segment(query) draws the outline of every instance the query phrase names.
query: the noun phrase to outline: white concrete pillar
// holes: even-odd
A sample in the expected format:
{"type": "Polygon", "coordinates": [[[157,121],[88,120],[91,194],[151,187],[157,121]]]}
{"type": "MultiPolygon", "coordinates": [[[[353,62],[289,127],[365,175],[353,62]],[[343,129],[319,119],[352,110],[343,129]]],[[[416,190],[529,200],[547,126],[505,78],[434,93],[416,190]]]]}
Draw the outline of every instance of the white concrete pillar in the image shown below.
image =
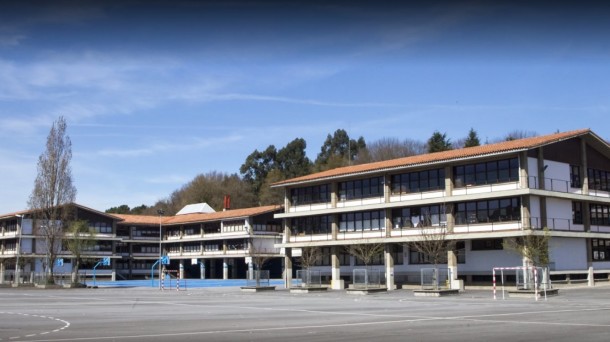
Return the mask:
{"type": "Polygon", "coordinates": [[[340,290],[344,289],[344,281],[340,277],[340,262],[338,252],[339,254],[339,249],[336,245],[331,248],[331,289],[340,290]]]}
{"type": "Polygon", "coordinates": [[[229,267],[228,260],[227,258],[223,258],[223,280],[225,280],[229,279],[229,267]]]}
{"type": "Polygon", "coordinates": [[[254,280],[254,269],[253,262],[249,262],[248,265],[248,279],[252,280],[253,278],[254,280]]]}
{"type": "Polygon", "coordinates": [[[593,267],[589,267],[588,270],[588,286],[592,287],[593,286],[595,285],[594,275],[594,271],[593,267]]]}
{"type": "Polygon", "coordinates": [[[285,248],[284,267],[284,284],[285,288],[289,289],[291,287],[292,283],[292,249],[290,248],[285,248]]]}
{"type": "Polygon", "coordinates": [[[203,259],[199,262],[200,270],[200,279],[205,279],[205,259],[203,259]]]}
{"type": "Polygon", "coordinates": [[[449,277],[450,285],[450,289],[456,289],[461,291],[464,290],[464,285],[462,280],[458,279],[458,271],[457,256],[456,251],[450,249],[447,253],[447,261],[448,269],[450,273],[450,279],[449,277]]]}
{"type": "Polygon", "coordinates": [[[179,263],[179,277],[180,279],[184,279],[184,260],[180,260],[179,263]]]}
{"type": "Polygon", "coordinates": [[[394,264],[393,249],[393,245],[386,243],[384,252],[385,264],[386,284],[388,292],[396,289],[394,278],[394,264]]]}
{"type": "Polygon", "coordinates": [[[0,262],[0,284],[3,284],[4,282],[5,271],[5,267],[4,262],[0,262]]]}

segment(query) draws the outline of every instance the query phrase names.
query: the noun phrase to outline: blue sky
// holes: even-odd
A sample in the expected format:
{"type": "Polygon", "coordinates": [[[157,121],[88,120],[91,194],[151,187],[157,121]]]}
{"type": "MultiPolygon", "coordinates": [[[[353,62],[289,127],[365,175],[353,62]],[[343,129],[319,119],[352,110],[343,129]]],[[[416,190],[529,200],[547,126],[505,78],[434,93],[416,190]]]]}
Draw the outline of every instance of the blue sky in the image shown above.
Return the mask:
{"type": "Polygon", "coordinates": [[[563,3],[466,2],[228,1],[18,1],[0,4],[0,213],[25,209],[36,173],[36,164],[52,122],[60,115],[66,117],[73,146],[72,164],[78,203],[101,210],[122,204],[154,204],[201,173],[212,171],[236,173],[249,153],[272,144],[279,148],[299,136],[308,142],[308,156],[314,160],[327,134],[343,127],[353,137],[363,136],[369,142],[385,137],[426,141],[436,129],[454,140],[465,137],[472,126],[483,140],[500,138],[514,130],[532,131],[542,134],[589,127],[604,139],[610,139],[610,10],[596,3],[572,7],[563,3]]]}

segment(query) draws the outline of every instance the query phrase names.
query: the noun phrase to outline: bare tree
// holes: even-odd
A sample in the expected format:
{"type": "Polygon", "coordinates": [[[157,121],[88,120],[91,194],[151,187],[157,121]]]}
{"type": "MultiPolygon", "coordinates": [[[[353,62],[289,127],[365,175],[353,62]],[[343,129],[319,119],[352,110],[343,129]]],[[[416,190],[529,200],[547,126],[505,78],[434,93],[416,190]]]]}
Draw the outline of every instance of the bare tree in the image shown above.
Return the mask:
{"type": "Polygon", "coordinates": [[[78,279],[77,278],[78,272],[80,268],[81,262],[85,260],[82,254],[88,250],[96,244],[96,231],[89,227],[88,221],[75,221],[70,224],[64,238],[65,247],[73,254],[72,272],[71,276],[72,280],[71,282],[72,286],[77,286],[78,279]]]}
{"type": "Polygon", "coordinates": [[[542,234],[536,234],[534,230],[529,230],[523,237],[505,239],[503,243],[503,247],[517,253],[530,262],[530,266],[543,267],[548,266],[550,260],[548,244],[551,236],[549,229],[545,227],[542,231],[542,234]]]}
{"type": "Polygon", "coordinates": [[[53,125],[47,138],[46,149],[39,157],[37,169],[37,176],[35,180],[34,187],[29,199],[28,204],[38,221],[38,233],[42,235],[44,242],[43,248],[46,255],[45,265],[47,277],[47,282],[53,283],[54,264],[61,249],[61,244],[63,237],[63,225],[67,224],[70,216],[69,204],[75,201],[76,189],[73,183],[70,163],[72,158],[71,141],[66,132],[66,121],[62,116],[53,125]]]}
{"type": "Polygon", "coordinates": [[[422,258],[434,265],[432,280],[435,289],[438,289],[438,264],[447,262],[447,253],[455,248],[455,241],[447,239],[447,229],[444,227],[425,227],[420,229],[420,233],[418,239],[409,243],[410,248],[420,253],[422,258]]]}
{"type": "Polygon", "coordinates": [[[273,256],[270,252],[263,248],[260,243],[257,247],[254,243],[252,238],[250,241],[250,255],[255,268],[254,270],[256,283],[256,287],[260,287],[261,277],[260,279],[261,271],[264,266],[273,256]]]}
{"type": "Polygon", "coordinates": [[[300,262],[301,268],[305,269],[309,269],[322,259],[322,251],[320,247],[302,247],[301,250],[301,255],[300,262]]]}
{"type": "Polygon", "coordinates": [[[451,240],[447,240],[447,229],[443,227],[425,227],[421,229],[418,239],[409,243],[409,247],[420,253],[436,268],[438,264],[446,262],[447,252],[455,247],[455,242],[451,240]]]}
{"type": "Polygon", "coordinates": [[[370,244],[359,244],[349,245],[345,247],[347,252],[351,255],[362,261],[367,269],[375,257],[382,253],[384,250],[384,243],[372,243],[370,244]]]}

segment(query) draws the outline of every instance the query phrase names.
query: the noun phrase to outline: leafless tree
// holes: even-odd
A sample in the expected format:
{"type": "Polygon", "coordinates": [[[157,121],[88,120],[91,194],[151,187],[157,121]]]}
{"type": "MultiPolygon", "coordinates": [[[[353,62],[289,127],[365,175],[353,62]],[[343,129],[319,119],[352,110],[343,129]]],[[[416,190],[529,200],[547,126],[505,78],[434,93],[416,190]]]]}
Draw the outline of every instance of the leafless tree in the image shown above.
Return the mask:
{"type": "Polygon", "coordinates": [[[432,281],[435,289],[438,289],[438,264],[447,262],[447,253],[455,248],[455,241],[447,239],[447,229],[444,227],[422,227],[418,239],[409,243],[410,248],[420,253],[424,261],[428,261],[434,265],[434,269],[432,275],[432,281]]]}
{"type": "Polygon", "coordinates": [[[69,226],[64,237],[64,243],[66,248],[71,252],[73,257],[71,280],[72,286],[77,286],[78,282],[77,275],[82,261],[84,260],[83,253],[88,250],[96,244],[96,233],[94,229],[90,228],[87,221],[74,221],[69,226]]]}
{"type": "Polygon", "coordinates": [[[70,217],[70,205],[75,201],[76,189],[73,183],[70,163],[72,158],[71,141],[66,132],[66,120],[60,116],[53,124],[47,139],[46,149],[39,157],[34,188],[30,196],[28,204],[38,221],[37,227],[44,240],[44,251],[46,255],[45,263],[48,282],[53,283],[54,264],[61,249],[61,244],[63,237],[63,225],[67,224],[70,217]]]}
{"type": "Polygon", "coordinates": [[[428,260],[436,268],[438,264],[446,262],[447,252],[451,250],[455,247],[455,241],[447,239],[447,229],[444,227],[425,227],[421,229],[418,239],[409,243],[409,247],[422,254],[422,256],[428,260]]]}
{"type": "Polygon", "coordinates": [[[256,245],[251,238],[249,247],[250,251],[250,255],[254,266],[254,273],[257,287],[260,287],[260,282],[261,278],[260,277],[262,269],[269,260],[273,257],[272,253],[263,248],[262,249],[262,244],[256,245]]]}
{"type": "Polygon", "coordinates": [[[542,267],[548,266],[550,260],[549,257],[549,251],[548,244],[551,236],[548,228],[543,228],[541,236],[540,234],[536,234],[534,230],[530,230],[526,232],[526,235],[516,238],[509,238],[504,240],[503,247],[509,250],[516,252],[531,263],[531,266],[542,267]]]}
{"type": "Polygon", "coordinates": [[[301,247],[301,252],[300,265],[302,269],[308,269],[312,267],[321,260],[322,256],[322,250],[318,247],[301,247]]]}
{"type": "Polygon", "coordinates": [[[350,245],[346,246],[346,250],[349,254],[354,256],[360,260],[364,263],[366,268],[368,269],[368,267],[375,257],[382,253],[384,250],[384,243],[372,243],[370,244],[358,244],[350,245]]]}

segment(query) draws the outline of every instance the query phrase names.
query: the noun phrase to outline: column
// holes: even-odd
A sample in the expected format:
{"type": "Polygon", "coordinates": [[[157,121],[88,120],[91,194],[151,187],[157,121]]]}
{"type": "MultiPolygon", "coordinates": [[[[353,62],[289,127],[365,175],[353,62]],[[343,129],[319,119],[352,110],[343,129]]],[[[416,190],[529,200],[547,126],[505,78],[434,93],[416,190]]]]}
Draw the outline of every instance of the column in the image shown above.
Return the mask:
{"type": "Polygon", "coordinates": [[[339,246],[332,246],[331,249],[331,289],[336,290],[340,290],[344,289],[344,281],[340,277],[340,267],[341,267],[339,258],[340,248],[339,246]]]}
{"type": "Polygon", "coordinates": [[[254,271],[253,262],[251,261],[247,263],[248,267],[248,279],[250,280],[254,279],[254,271]]]}
{"type": "Polygon", "coordinates": [[[205,269],[206,271],[205,264],[205,259],[201,259],[203,260],[199,261],[200,271],[200,279],[206,279],[205,274],[205,269]]]}
{"type": "Polygon", "coordinates": [[[284,285],[287,289],[291,287],[292,281],[292,275],[293,271],[292,266],[292,248],[285,248],[284,267],[284,285]]]}
{"type": "Polygon", "coordinates": [[[228,258],[223,258],[223,280],[225,280],[229,279],[229,269],[228,258]]]}
{"type": "Polygon", "coordinates": [[[393,253],[394,249],[394,245],[390,244],[386,244],[384,248],[385,267],[386,281],[387,290],[390,291],[396,289],[394,278],[394,257],[393,253]]]}
{"type": "MultiPolygon", "coordinates": [[[[544,158],[543,148],[541,146],[538,150],[537,166],[538,170],[538,181],[539,179],[538,185],[539,189],[545,190],[546,186],[544,158]]],[[[540,219],[539,228],[548,227],[547,216],[547,204],[545,196],[540,196],[540,219]]]]}
{"type": "Polygon", "coordinates": [[[450,288],[453,289],[463,290],[464,288],[462,280],[458,279],[458,273],[457,254],[455,250],[447,250],[447,265],[450,272],[450,288]]]}
{"type": "Polygon", "coordinates": [[[179,277],[180,279],[184,279],[184,260],[180,259],[182,260],[179,260],[179,277]]]}
{"type": "Polygon", "coordinates": [[[4,279],[5,267],[4,261],[1,261],[0,264],[0,284],[2,284],[4,283],[4,279]]]}
{"type": "Polygon", "coordinates": [[[582,194],[584,195],[588,195],[589,193],[588,166],[588,163],[586,143],[584,139],[584,138],[581,137],[581,168],[580,168],[582,187],[582,194]]]}

